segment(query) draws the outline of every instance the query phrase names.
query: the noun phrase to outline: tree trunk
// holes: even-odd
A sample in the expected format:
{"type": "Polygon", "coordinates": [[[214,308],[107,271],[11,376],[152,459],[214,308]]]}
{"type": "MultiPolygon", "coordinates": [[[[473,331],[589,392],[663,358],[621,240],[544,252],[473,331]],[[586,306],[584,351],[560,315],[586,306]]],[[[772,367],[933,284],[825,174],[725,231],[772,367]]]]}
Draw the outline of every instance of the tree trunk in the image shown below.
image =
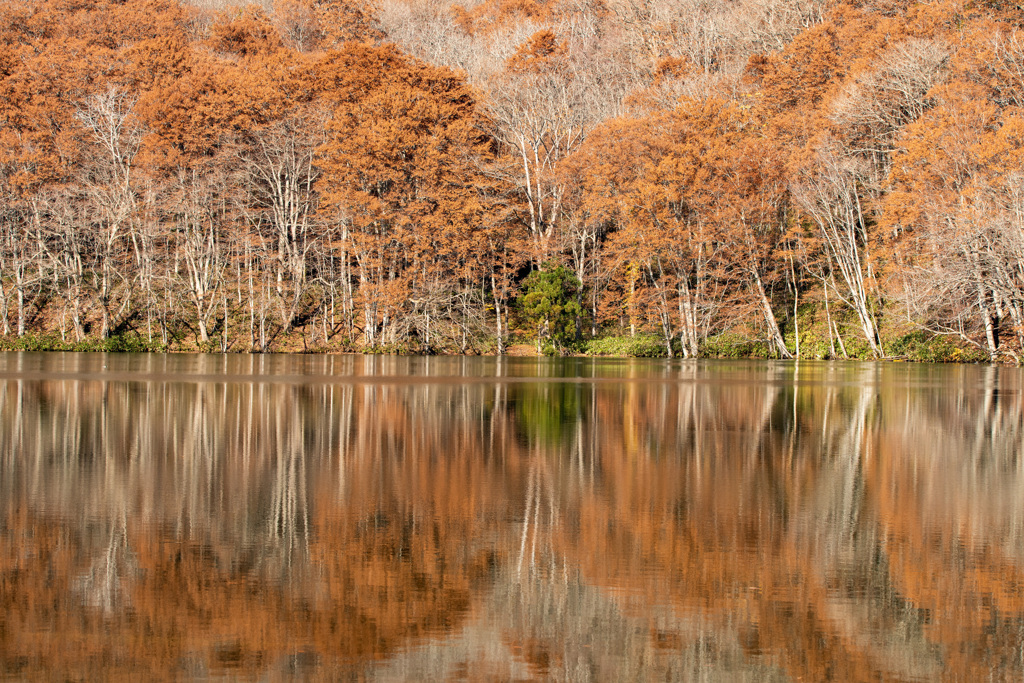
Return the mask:
{"type": "Polygon", "coordinates": [[[785,342],[776,320],[769,300],[767,296],[756,263],[749,268],[753,276],[756,289],[770,337],[780,357],[788,359],[793,359],[792,355],[786,346],[785,342]]]}
{"type": "Polygon", "coordinates": [[[680,324],[680,339],[684,358],[696,358],[698,354],[698,340],[695,304],[691,287],[684,277],[680,279],[678,301],[680,324]]]}
{"type": "Polygon", "coordinates": [[[499,295],[495,277],[491,276],[492,293],[495,310],[497,349],[498,355],[504,355],[505,351],[504,334],[502,320],[501,301],[499,295]]]}

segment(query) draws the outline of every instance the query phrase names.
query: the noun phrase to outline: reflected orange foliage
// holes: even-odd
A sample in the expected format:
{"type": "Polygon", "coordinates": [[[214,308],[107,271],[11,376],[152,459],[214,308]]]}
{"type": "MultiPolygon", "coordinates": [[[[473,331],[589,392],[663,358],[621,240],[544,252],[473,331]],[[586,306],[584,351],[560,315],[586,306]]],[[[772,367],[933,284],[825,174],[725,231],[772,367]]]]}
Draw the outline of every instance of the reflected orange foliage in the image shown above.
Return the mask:
{"type": "MultiPolygon", "coordinates": [[[[107,672],[111,675],[222,672],[247,676],[305,662],[316,675],[343,675],[401,661],[419,648],[436,647],[464,633],[498,633],[507,662],[487,671],[526,669],[539,678],[568,670],[581,642],[615,642],[616,618],[643,637],[591,662],[605,676],[647,651],[652,672],[695,648],[707,650],[713,663],[741,655],[744,667],[772,667],[795,679],[859,681],[960,678],[997,667],[1014,670],[1017,626],[1024,617],[1024,594],[1016,475],[1001,470],[1021,431],[1019,396],[1005,379],[998,402],[984,391],[934,401],[929,393],[877,392],[850,371],[823,365],[794,380],[792,366],[771,376],[722,366],[712,383],[685,368],[622,367],[619,381],[566,387],[553,383],[160,385],[133,392],[118,383],[39,384],[0,393],[0,417],[12,428],[0,439],[4,508],[0,555],[0,599],[6,616],[0,646],[4,671],[107,672]],[[15,453],[38,453],[40,473],[30,480],[15,453]],[[990,454],[995,467],[962,459],[973,447],[990,454]],[[991,426],[973,446],[969,421],[991,426]],[[584,631],[566,625],[578,618],[593,624],[584,631]],[[43,513],[33,500],[53,500],[43,513]]],[[[347,370],[355,377],[376,377],[372,357],[347,370]]],[[[876,386],[902,385],[897,365],[876,386]]],[[[977,369],[966,367],[965,386],[977,386],[977,369]]]]}

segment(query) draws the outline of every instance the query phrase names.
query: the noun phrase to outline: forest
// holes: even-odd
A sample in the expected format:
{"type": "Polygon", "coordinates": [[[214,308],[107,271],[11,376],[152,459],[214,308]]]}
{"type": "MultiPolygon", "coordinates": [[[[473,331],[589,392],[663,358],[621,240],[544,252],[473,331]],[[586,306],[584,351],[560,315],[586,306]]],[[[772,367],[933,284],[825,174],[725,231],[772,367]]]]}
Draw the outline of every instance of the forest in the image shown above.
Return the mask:
{"type": "Polygon", "coordinates": [[[352,351],[438,353],[557,353],[1020,361],[1024,342],[1024,14],[1003,0],[464,0],[276,0],[250,5],[202,0],[7,0],[0,5],[0,337],[2,348],[106,348],[229,351],[352,351]]]}

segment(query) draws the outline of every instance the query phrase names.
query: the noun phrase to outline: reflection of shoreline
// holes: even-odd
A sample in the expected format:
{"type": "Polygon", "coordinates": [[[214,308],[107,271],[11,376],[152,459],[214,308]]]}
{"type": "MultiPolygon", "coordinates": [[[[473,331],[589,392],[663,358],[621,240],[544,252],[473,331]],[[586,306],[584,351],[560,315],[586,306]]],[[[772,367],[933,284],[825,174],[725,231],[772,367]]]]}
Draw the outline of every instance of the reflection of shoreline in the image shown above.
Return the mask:
{"type": "MultiPolygon", "coordinates": [[[[322,672],[357,669],[382,678],[482,658],[501,671],[568,677],[584,670],[614,677],[633,671],[746,672],[747,676],[837,677],[849,680],[930,678],[935,670],[1024,672],[1011,650],[1024,615],[1017,556],[999,549],[1024,535],[1024,476],[1015,455],[1021,436],[1020,375],[1004,371],[1002,383],[975,383],[961,370],[949,393],[934,393],[929,382],[890,383],[884,366],[861,367],[863,385],[847,374],[792,377],[776,365],[748,382],[695,382],[610,378],[585,381],[463,382],[275,383],[189,382],[0,382],[0,500],[5,500],[0,598],[12,606],[30,602],[36,611],[8,610],[0,645],[0,667],[12,652],[38,652],[71,642],[62,667],[73,672],[76,660],[140,638],[140,623],[165,640],[164,659],[134,666],[168,671],[186,659],[195,670],[263,671],[275,661],[322,672]],[[39,647],[9,634],[48,633],[39,647]],[[991,651],[973,650],[965,637],[989,640],[991,651]],[[83,601],[108,615],[78,617],[83,601]]],[[[110,653],[109,671],[124,671],[110,653]]]]}
{"type": "MultiPolygon", "coordinates": [[[[197,374],[144,373],[111,371],[95,372],[25,372],[0,372],[0,381],[61,382],[66,381],[177,384],[222,384],[319,385],[372,385],[425,386],[532,384],[584,385],[652,384],[676,384],[681,383],[705,386],[719,386],[730,385],[738,387],[760,386],[781,387],[819,387],[822,383],[812,380],[794,382],[783,380],[756,380],[681,376],[604,377],[561,378],[557,377],[488,377],[438,376],[429,378],[380,376],[283,375],[197,374]]],[[[858,388],[864,385],[859,382],[834,382],[836,388],[858,388]]]]}

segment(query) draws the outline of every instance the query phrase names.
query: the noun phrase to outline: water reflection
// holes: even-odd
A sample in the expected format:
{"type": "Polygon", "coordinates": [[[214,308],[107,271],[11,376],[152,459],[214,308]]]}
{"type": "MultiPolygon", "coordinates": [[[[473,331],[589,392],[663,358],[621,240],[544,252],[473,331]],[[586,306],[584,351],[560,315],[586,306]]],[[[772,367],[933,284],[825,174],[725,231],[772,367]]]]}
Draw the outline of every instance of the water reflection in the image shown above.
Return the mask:
{"type": "Polygon", "coordinates": [[[444,358],[3,354],[0,368],[0,673],[17,678],[208,677],[425,679],[700,680],[959,680],[1024,676],[1024,485],[1020,370],[993,367],[444,358]]]}

